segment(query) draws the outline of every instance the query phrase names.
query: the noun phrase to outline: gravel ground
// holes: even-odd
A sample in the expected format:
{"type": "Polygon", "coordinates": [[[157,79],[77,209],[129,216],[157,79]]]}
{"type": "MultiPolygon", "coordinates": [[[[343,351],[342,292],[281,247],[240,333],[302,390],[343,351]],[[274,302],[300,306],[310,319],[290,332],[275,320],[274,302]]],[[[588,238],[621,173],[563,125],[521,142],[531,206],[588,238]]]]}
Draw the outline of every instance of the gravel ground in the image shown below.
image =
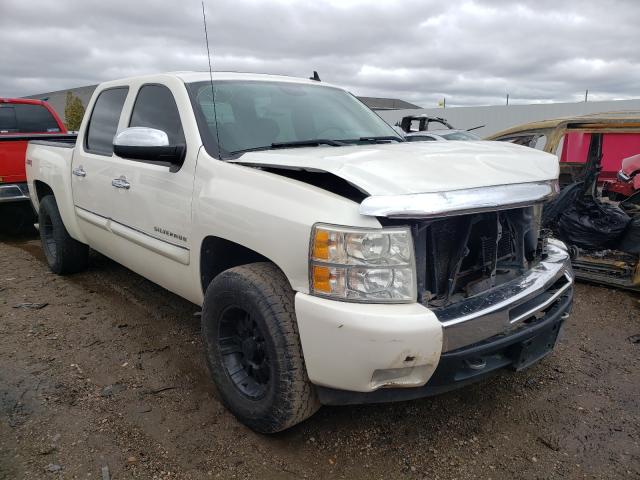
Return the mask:
{"type": "Polygon", "coordinates": [[[640,307],[638,295],[589,285],[578,285],[574,312],[554,354],[522,373],[503,373],[483,383],[434,398],[396,404],[324,408],[306,422],[275,436],[261,436],[247,429],[222,407],[205,365],[199,333],[198,308],[97,254],[88,273],[59,278],[47,270],[37,239],[30,237],[0,239],[0,479],[101,478],[104,466],[112,479],[137,478],[238,478],[287,479],[309,478],[386,479],[640,478],[640,307]],[[26,309],[25,303],[45,304],[26,309]]]}

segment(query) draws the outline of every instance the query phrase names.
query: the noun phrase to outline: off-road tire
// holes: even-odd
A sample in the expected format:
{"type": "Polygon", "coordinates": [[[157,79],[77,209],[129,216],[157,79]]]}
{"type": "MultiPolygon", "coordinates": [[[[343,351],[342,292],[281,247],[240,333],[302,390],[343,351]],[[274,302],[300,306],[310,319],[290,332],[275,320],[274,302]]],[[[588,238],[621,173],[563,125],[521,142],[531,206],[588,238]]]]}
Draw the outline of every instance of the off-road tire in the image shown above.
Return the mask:
{"type": "Polygon", "coordinates": [[[294,306],[294,293],[283,273],[272,263],[254,263],[229,269],[217,276],[206,289],[201,319],[206,355],[211,374],[224,404],[243,423],[259,433],[274,433],[288,428],[310,417],[320,406],[314,387],[308,379],[298,332],[294,306]],[[228,325],[229,321],[225,314],[231,310],[244,309],[262,334],[261,347],[266,353],[269,376],[262,398],[251,398],[241,391],[238,381],[232,379],[230,372],[224,361],[219,341],[221,324],[228,325]]]}
{"type": "Polygon", "coordinates": [[[48,265],[54,273],[62,275],[76,273],[85,270],[88,265],[89,247],[71,237],[65,227],[60,215],[54,195],[47,195],[41,199],[38,214],[39,229],[42,246],[48,265]]]}

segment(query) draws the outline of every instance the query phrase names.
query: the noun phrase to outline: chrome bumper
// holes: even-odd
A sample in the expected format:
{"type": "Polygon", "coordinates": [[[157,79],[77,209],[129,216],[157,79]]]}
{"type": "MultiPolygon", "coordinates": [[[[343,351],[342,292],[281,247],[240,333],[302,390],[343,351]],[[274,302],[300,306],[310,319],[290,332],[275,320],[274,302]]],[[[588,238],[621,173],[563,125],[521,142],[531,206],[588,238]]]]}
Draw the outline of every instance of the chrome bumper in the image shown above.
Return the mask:
{"type": "Polygon", "coordinates": [[[29,201],[29,194],[28,190],[27,183],[20,183],[18,184],[0,184],[0,203],[4,203],[20,201],[29,201]]]}
{"type": "Polygon", "coordinates": [[[443,352],[453,351],[463,347],[475,344],[496,336],[509,334],[525,328],[543,316],[545,311],[551,308],[560,298],[570,294],[574,278],[568,253],[561,242],[550,240],[547,257],[521,277],[435,312],[442,324],[444,333],[443,352]]]}

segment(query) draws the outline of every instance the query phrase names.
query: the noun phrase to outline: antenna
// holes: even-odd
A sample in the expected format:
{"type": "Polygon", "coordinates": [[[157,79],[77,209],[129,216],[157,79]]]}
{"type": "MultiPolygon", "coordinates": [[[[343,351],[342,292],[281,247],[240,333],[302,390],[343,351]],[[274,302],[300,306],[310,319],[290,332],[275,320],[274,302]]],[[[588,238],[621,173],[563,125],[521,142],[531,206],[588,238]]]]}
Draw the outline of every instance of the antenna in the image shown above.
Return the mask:
{"type": "Polygon", "coordinates": [[[214,116],[216,132],[216,138],[219,156],[222,160],[222,149],[221,147],[218,129],[218,124],[216,108],[215,95],[215,91],[213,83],[211,60],[211,56],[210,52],[208,36],[206,17],[205,9],[204,0],[201,1],[202,6],[203,20],[205,36],[207,51],[210,81],[211,90],[214,116]]]}

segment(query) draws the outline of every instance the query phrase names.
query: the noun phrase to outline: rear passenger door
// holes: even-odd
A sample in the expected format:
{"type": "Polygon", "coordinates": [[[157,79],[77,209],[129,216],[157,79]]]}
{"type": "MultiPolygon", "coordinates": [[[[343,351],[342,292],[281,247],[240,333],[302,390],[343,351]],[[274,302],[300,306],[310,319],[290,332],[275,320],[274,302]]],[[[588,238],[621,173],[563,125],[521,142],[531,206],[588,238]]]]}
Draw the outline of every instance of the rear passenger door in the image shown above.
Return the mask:
{"type": "Polygon", "coordinates": [[[112,179],[119,175],[121,160],[113,156],[113,138],[118,130],[124,105],[129,91],[127,86],[106,89],[100,92],[93,106],[88,124],[84,130],[82,142],[78,142],[73,156],[72,173],[72,190],[76,212],[84,232],[94,249],[109,244],[110,236],[108,221],[116,208],[113,197],[112,179]]]}
{"type": "MultiPolygon", "coordinates": [[[[127,187],[119,192],[128,208],[121,208],[113,214],[113,220],[120,224],[116,227],[128,229],[123,236],[133,243],[185,265],[189,263],[189,242],[191,230],[191,200],[193,189],[195,164],[197,149],[187,147],[184,163],[177,165],[120,158],[119,169],[113,173],[126,181],[127,187]]],[[[182,119],[189,114],[186,110],[181,113],[172,91],[167,85],[157,84],[142,84],[137,92],[128,121],[123,127],[148,127],[164,131],[168,135],[170,145],[187,144],[182,119]]]]}

